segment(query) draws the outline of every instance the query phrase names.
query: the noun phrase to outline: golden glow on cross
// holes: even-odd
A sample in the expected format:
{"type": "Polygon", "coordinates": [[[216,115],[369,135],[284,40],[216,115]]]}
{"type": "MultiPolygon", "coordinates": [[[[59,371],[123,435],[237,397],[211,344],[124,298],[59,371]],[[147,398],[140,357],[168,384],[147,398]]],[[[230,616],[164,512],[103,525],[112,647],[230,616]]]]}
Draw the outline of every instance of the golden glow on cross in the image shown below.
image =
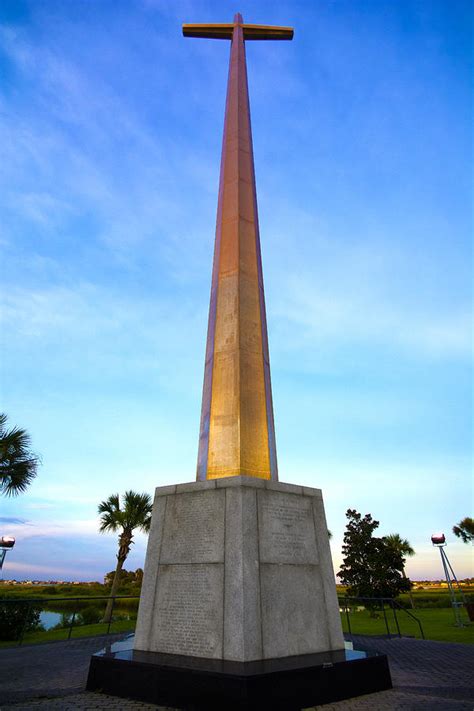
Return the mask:
{"type": "Polygon", "coordinates": [[[245,25],[240,15],[236,15],[233,24],[208,25],[203,24],[183,25],[184,36],[232,40],[225,117],[208,331],[197,474],[198,480],[244,475],[277,480],[277,467],[265,308],[257,208],[244,39],[292,39],[292,28],[245,25]]]}
{"type": "Polygon", "coordinates": [[[233,31],[235,27],[240,27],[243,32],[243,40],[291,40],[293,37],[293,28],[289,27],[244,24],[236,22],[237,23],[217,24],[182,24],[183,35],[188,37],[216,39],[232,39],[233,35],[233,31]]]}

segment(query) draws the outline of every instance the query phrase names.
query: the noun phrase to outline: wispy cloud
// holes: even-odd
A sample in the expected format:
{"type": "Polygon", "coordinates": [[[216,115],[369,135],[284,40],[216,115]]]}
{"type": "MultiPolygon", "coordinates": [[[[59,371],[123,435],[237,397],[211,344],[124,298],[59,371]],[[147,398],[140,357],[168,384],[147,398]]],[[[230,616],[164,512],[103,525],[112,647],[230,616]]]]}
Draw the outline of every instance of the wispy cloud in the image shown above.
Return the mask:
{"type": "Polygon", "coordinates": [[[37,577],[42,580],[47,579],[51,576],[58,579],[69,577],[74,580],[78,579],[82,572],[79,565],[75,567],[65,562],[60,565],[40,564],[20,562],[9,558],[4,575],[14,574],[15,579],[31,579],[37,577]]]}
{"type": "Polygon", "coordinates": [[[284,275],[284,287],[280,281],[278,302],[272,306],[275,316],[295,325],[300,334],[299,346],[317,345],[322,349],[333,348],[339,344],[357,346],[361,344],[390,347],[419,358],[455,358],[470,359],[472,322],[469,308],[458,308],[449,313],[436,313],[431,309],[422,309],[388,300],[387,295],[382,293],[380,279],[371,285],[361,277],[361,285],[353,283],[354,273],[351,269],[352,283],[342,273],[337,280],[338,288],[332,288],[330,292],[317,282],[317,275],[302,274],[284,275]]]}
{"type": "Polygon", "coordinates": [[[84,71],[78,64],[66,59],[48,47],[30,43],[15,30],[6,27],[1,38],[6,53],[26,79],[35,83],[35,102],[28,113],[15,107],[11,100],[4,99],[0,127],[5,181],[3,202],[6,216],[17,227],[30,223],[49,232],[67,228],[72,219],[78,220],[93,215],[94,226],[89,238],[98,242],[120,263],[132,266],[137,245],[149,242],[148,249],[163,256],[171,265],[182,266],[181,253],[174,254],[173,244],[179,249],[182,240],[192,245],[183,227],[182,191],[178,181],[173,179],[169,171],[169,161],[178,162],[192,184],[200,183],[208,163],[193,156],[183,159],[182,148],[171,137],[151,128],[128,99],[117,92],[97,74],[84,71]]]}
{"type": "Polygon", "coordinates": [[[117,293],[113,286],[107,289],[84,281],[73,288],[62,286],[31,289],[13,286],[4,297],[2,321],[5,329],[11,329],[16,343],[15,350],[27,351],[33,347],[38,352],[49,352],[51,346],[58,345],[57,351],[49,355],[45,368],[59,372],[66,370],[83,358],[81,349],[87,349],[89,366],[88,375],[93,380],[106,368],[107,378],[136,368],[142,378],[147,371],[153,372],[156,382],[167,388],[183,390],[183,377],[186,383],[196,359],[202,354],[194,349],[190,352],[188,346],[191,339],[194,343],[202,342],[203,357],[206,316],[204,307],[196,312],[196,305],[187,297],[180,303],[171,297],[155,295],[153,300],[145,295],[139,295],[135,299],[117,293]]]}
{"type": "Polygon", "coordinates": [[[56,503],[48,502],[32,502],[34,503],[30,503],[26,504],[26,508],[30,510],[43,510],[47,511],[58,508],[56,503]]]}
{"type": "Polygon", "coordinates": [[[82,520],[76,520],[72,519],[56,520],[55,522],[47,521],[26,521],[22,519],[14,519],[9,522],[9,535],[14,535],[18,542],[30,539],[45,539],[62,538],[70,540],[74,536],[87,537],[96,536],[98,529],[98,519],[82,520]]]}

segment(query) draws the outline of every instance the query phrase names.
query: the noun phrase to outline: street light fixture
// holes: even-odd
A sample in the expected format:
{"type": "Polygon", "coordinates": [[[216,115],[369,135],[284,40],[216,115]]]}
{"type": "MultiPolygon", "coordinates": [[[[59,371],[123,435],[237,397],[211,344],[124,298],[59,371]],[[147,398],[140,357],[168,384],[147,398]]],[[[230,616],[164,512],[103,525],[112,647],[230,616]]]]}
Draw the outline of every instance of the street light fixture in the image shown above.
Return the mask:
{"type": "Polygon", "coordinates": [[[455,619],[455,625],[460,627],[464,626],[461,616],[460,610],[466,603],[466,599],[445,551],[446,544],[446,539],[444,533],[436,533],[431,536],[432,545],[439,549],[444,572],[450,594],[451,602],[455,619]]]}
{"type": "Polygon", "coordinates": [[[15,544],[15,538],[11,536],[4,536],[0,538],[0,571],[2,570],[5,557],[7,552],[13,548],[15,544]]]}

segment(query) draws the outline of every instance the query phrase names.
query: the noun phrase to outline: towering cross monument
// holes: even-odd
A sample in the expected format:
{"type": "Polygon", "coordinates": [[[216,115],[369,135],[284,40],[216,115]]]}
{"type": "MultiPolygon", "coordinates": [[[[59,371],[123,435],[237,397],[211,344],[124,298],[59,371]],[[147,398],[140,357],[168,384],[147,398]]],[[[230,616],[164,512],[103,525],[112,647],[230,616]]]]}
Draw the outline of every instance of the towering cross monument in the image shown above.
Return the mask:
{"type": "Polygon", "coordinates": [[[245,40],[292,39],[293,29],[245,24],[238,13],[231,24],[183,25],[184,36],[232,40],[222,154],[199,445],[197,482],[157,487],[133,648],[108,650],[93,657],[87,688],[189,709],[238,711],[271,708],[277,711],[291,711],[391,686],[385,657],[366,659],[358,653],[356,669],[348,659],[344,645],[321,490],[278,482],[266,321],[245,55],[245,40]]]}
{"type": "Polygon", "coordinates": [[[231,39],[231,51],[225,117],[208,331],[197,474],[199,480],[241,475],[278,480],[264,292],[259,234],[245,49],[244,40],[292,40],[292,28],[243,24],[242,16],[236,13],[233,24],[183,25],[183,35],[190,37],[231,39]]]}
{"type": "Polygon", "coordinates": [[[135,642],[136,649],[242,662],[343,649],[343,643],[321,491],[278,482],[263,283],[245,55],[245,40],[292,39],[293,29],[244,24],[239,13],[232,24],[182,26],[184,36],[232,40],[223,141],[197,473],[196,483],[157,488],[135,642]],[[295,609],[290,625],[286,615],[287,609],[295,609]]]}

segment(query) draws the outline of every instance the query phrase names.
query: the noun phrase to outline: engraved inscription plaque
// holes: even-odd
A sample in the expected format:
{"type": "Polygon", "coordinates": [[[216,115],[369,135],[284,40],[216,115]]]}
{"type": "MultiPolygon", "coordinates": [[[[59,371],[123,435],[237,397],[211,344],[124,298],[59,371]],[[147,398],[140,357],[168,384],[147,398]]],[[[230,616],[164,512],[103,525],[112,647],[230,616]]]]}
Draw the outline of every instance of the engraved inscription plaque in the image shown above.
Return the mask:
{"type": "Polygon", "coordinates": [[[267,563],[318,564],[318,554],[316,545],[314,525],[310,498],[278,492],[258,491],[258,509],[260,540],[260,561],[267,563]]]}
{"type": "Polygon", "coordinates": [[[195,564],[191,565],[159,565],[159,579],[153,624],[152,651],[209,658],[222,658],[223,622],[223,584],[224,576],[223,565],[215,564],[195,564]]]}
{"type": "Polygon", "coordinates": [[[160,559],[160,563],[216,563],[224,561],[224,528],[225,506],[225,491],[200,491],[180,494],[168,498],[166,509],[163,541],[160,559]]]}

